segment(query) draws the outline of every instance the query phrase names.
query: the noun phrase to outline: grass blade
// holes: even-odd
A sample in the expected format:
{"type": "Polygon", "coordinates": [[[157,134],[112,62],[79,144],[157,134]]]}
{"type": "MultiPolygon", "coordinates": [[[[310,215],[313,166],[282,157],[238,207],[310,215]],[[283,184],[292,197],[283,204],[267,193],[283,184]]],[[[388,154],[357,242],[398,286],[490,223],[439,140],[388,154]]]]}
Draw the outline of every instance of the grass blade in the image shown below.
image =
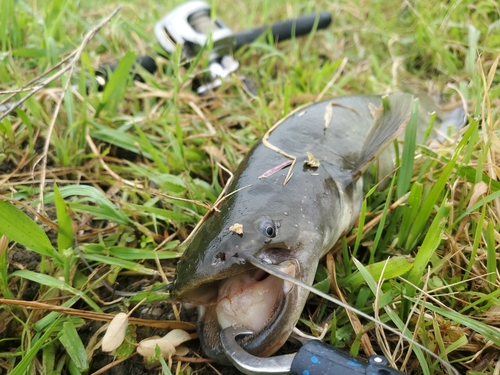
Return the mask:
{"type": "Polygon", "coordinates": [[[368,264],[372,264],[375,260],[375,253],[377,252],[377,248],[383,232],[388,213],[388,210],[392,200],[393,189],[396,179],[395,175],[391,180],[391,184],[389,188],[389,192],[386,199],[382,213],[382,217],[378,225],[376,234],[374,239],[373,244],[370,249],[370,256],[368,264]]]}
{"type": "Polygon", "coordinates": [[[488,276],[487,277],[488,281],[493,285],[496,285],[497,260],[496,255],[497,257],[496,248],[495,232],[492,221],[488,221],[487,230],[484,235],[486,239],[487,260],[486,260],[488,276]]]}
{"type": "Polygon", "coordinates": [[[413,173],[414,158],[416,141],[418,117],[419,102],[417,98],[414,102],[414,106],[407,126],[405,130],[404,143],[401,161],[401,165],[398,171],[398,175],[396,191],[396,198],[398,199],[402,197],[409,189],[413,173]]]}
{"type": "Polygon", "coordinates": [[[71,219],[68,213],[66,205],[60,192],[56,184],[54,184],[54,199],[55,203],[58,222],[58,235],[57,239],[58,247],[59,252],[62,253],[63,251],[72,247],[74,238],[73,228],[71,219]]]}
{"type": "Polygon", "coordinates": [[[109,79],[102,95],[102,99],[97,108],[95,117],[99,117],[100,112],[104,109],[107,109],[109,114],[113,116],[116,112],[118,106],[125,96],[125,91],[129,81],[132,79],[130,73],[135,60],[135,54],[131,52],[127,52],[125,56],[121,59],[115,71],[110,74],[109,79]]]}
{"type": "Polygon", "coordinates": [[[99,244],[92,244],[84,245],[83,248],[87,254],[108,254],[120,259],[131,260],[156,259],[170,259],[177,258],[181,255],[180,252],[167,251],[165,250],[175,248],[179,245],[179,241],[172,241],[165,245],[161,250],[157,251],[150,249],[135,249],[127,247],[118,246],[114,246],[107,248],[99,244]]]}
{"type": "Polygon", "coordinates": [[[161,219],[166,220],[173,220],[179,222],[193,223],[198,220],[193,217],[189,216],[183,213],[164,209],[162,208],[146,206],[144,205],[128,204],[129,207],[138,211],[142,213],[146,213],[154,215],[161,219]]]}
{"type": "Polygon", "coordinates": [[[148,275],[153,275],[157,274],[157,271],[143,266],[134,262],[105,256],[96,254],[86,254],[85,257],[87,260],[119,267],[137,272],[141,274],[148,275]]]}
{"type": "MultiPolygon", "coordinates": [[[[380,262],[370,264],[364,267],[367,272],[371,275],[371,277],[377,280],[381,278],[386,280],[395,278],[401,276],[411,270],[415,261],[411,257],[403,256],[396,256],[380,262]],[[382,276],[382,271],[384,272],[382,276]]],[[[357,271],[346,278],[337,281],[341,287],[355,288],[361,285],[366,279],[360,271],[357,271]]]]}
{"type": "Polygon", "coordinates": [[[448,183],[450,175],[456,166],[456,162],[462,150],[467,143],[475,128],[471,125],[467,130],[455,151],[453,156],[443,170],[440,176],[425,199],[423,204],[417,216],[407,239],[405,248],[408,251],[414,248],[430,216],[435,204],[442,195],[444,187],[448,183]]]}
{"type": "Polygon", "coordinates": [[[0,235],[0,295],[2,295],[8,299],[15,299],[14,295],[10,289],[8,279],[8,270],[9,266],[8,255],[8,243],[9,241],[7,237],[3,235],[0,235]]]}
{"type": "Polygon", "coordinates": [[[97,312],[102,312],[101,308],[91,299],[87,295],[81,291],[72,287],[66,283],[54,277],[42,274],[27,270],[20,270],[12,273],[11,276],[18,276],[38,283],[49,287],[59,289],[80,297],[85,300],[85,302],[97,312]]]}
{"type": "Polygon", "coordinates": [[[51,257],[60,263],[62,260],[60,256],[55,250],[43,229],[24,213],[11,203],[0,199],[0,233],[31,250],[43,255],[51,257]]]}
{"type": "MultiPolygon", "coordinates": [[[[81,196],[89,198],[98,207],[92,213],[99,213],[104,217],[119,224],[130,224],[131,222],[129,218],[123,213],[99,190],[92,186],[80,185],[76,186],[66,186],[60,189],[61,196],[64,198],[71,196],[81,196]]],[[[44,203],[52,203],[55,199],[54,193],[45,195],[44,203]]]]}
{"type": "MultiPolygon", "coordinates": [[[[406,278],[412,285],[419,285],[421,279],[426,269],[428,263],[437,248],[441,242],[442,235],[450,208],[447,202],[444,201],[437,214],[433,220],[428,232],[423,242],[416,255],[413,267],[406,278]]],[[[416,288],[408,284],[405,289],[406,290],[405,295],[412,297],[416,294],[416,288]]],[[[409,303],[403,303],[403,316],[407,316],[410,308],[409,303]]]]}
{"type": "Polygon", "coordinates": [[[59,340],[64,347],[71,359],[74,364],[80,372],[84,372],[88,369],[89,365],[85,348],[79,335],[75,327],[71,318],[70,318],[65,322],[63,323],[63,327],[62,334],[59,338],[59,340]]]}
{"type": "Polygon", "coordinates": [[[412,186],[407,200],[408,206],[398,208],[402,214],[402,218],[401,225],[399,231],[398,246],[402,247],[405,241],[408,237],[410,231],[415,219],[418,214],[422,200],[423,188],[422,184],[415,182],[412,186]]]}
{"type": "Polygon", "coordinates": [[[24,354],[20,362],[16,366],[10,373],[10,375],[24,375],[29,373],[28,368],[30,367],[31,363],[34,358],[42,348],[45,345],[50,344],[46,342],[50,337],[57,326],[59,318],[52,323],[52,325],[41,335],[36,334],[32,341],[32,345],[24,354]]]}

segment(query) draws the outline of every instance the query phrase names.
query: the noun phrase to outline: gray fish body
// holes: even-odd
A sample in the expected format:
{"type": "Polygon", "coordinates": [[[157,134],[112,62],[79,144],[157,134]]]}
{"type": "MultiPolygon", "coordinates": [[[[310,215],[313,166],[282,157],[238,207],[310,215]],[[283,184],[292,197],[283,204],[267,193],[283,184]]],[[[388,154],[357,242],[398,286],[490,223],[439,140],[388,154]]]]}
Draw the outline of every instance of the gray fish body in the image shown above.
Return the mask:
{"type": "Polygon", "coordinates": [[[299,318],[307,298],[308,292],[262,272],[246,262],[241,255],[247,252],[311,285],[319,260],[332,248],[343,233],[351,228],[359,212],[363,197],[361,175],[390,142],[401,132],[408,119],[413,102],[411,96],[399,95],[391,99],[391,112],[379,119],[378,125],[374,119],[376,109],[381,107],[381,98],[377,96],[359,96],[345,97],[313,104],[297,111],[284,119],[270,134],[268,140],[271,145],[297,158],[290,181],[284,184],[290,165],[264,178],[258,177],[291,159],[260,142],[250,151],[236,171],[225,200],[218,206],[219,212],[211,212],[199,229],[178,264],[174,293],[175,298],[200,305],[198,331],[203,348],[207,355],[221,363],[229,363],[220,343],[220,329],[228,325],[249,325],[257,334],[242,342],[243,347],[252,354],[263,356],[271,355],[285,342],[299,318]],[[320,162],[319,167],[313,168],[306,165],[308,151],[320,162]],[[242,224],[242,235],[229,230],[235,224],[242,224]],[[329,112],[329,124],[325,128],[325,112],[329,112]]]}

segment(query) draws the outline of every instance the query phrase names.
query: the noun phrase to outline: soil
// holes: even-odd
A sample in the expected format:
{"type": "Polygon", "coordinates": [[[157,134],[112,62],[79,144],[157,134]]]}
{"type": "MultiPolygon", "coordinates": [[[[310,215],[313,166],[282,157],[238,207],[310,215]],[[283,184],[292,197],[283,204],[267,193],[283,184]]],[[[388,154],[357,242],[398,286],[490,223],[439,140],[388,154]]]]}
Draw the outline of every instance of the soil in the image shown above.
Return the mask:
{"type": "Polygon", "coordinates": [[[11,160],[8,160],[1,163],[0,164],[0,174],[7,174],[14,170],[16,166],[15,165],[11,160]]]}
{"type": "MultiPolygon", "coordinates": [[[[8,273],[9,275],[15,271],[24,269],[32,271],[37,271],[41,257],[38,253],[24,249],[24,248],[17,245],[9,251],[8,256],[9,262],[8,273]]],[[[22,285],[14,280],[9,285],[12,292],[19,300],[32,301],[36,299],[40,286],[39,284],[28,280],[27,279],[22,285]]]]}
{"type": "MultiPolygon", "coordinates": [[[[146,366],[141,356],[136,355],[105,372],[102,374],[109,375],[121,375],[125,374],[130,375],[161,374],[161,370],[159,366],[150,368],[146,366]]],[[[171,304],[167,302],[157,302],[159,303],[150,304],[136,310],[132,315],[137,318],[159,320],[174,320],[175,316],[171,304]]],[[[112,355],[99,351],[93,357],[90,373],[97,371],[115,360],[112,355]]],[[[164,336],[169,330],[140,326],[136,326],[136,337],[137,341],[153,336],[164,336]]],[[[192,371],[202,375],[217,374],[216,371],[206,364],[193,363],[189,365],[192,371]]],[[[193,340],[185,344],[190,350],[188,357],[197,358],[193,353],[204,356],[198,340],[193,340]]],[[[233,367],[225,366],[213,363],[212,366],[220,373],[224,375],[235,375],[241,373],[233,367]]],[[[89,327],[84,330],[80,330],[81,337],[85,340],[91,337],[94,333],[103,323],[93,322],[89,327]]],[[[196,320],[196,309],[187,310],[181,308],[181,320],[186,321],[192,321],[196,320]]],[[[171,369],[174,373],[175,366],[171,369]]]]}
{"type": "MultiPolygon", "coordinates": [[[[161,367],[147,367],[140,355],[135,355],[104,372],[101,373],[105,375],[138,375],[161,374],[161,367]]],[[[14,246],[9,252],[9,274],[17,270],[24,269],[38,271],[41,258],[39,254],[25,249],[19,246],[14,246]]],[[[143,319],[162,320],[175,320],[175,315],[171,303],[162,301],[139,307],[131,316],[143,319]]],[[[13,277],[9,286],[17,300],[31,301],[36,300],[40,287],[38,283],[25,280],[21,283],[18,278],[13,277]]],[[[216,364],[193,363],[189,365],[192,373],[203,375],[219,374],[228,375],[242,374],[233,367],[216,364]]],[[[92,374],[116,360],[114,356],[99,350],[93,354],[88,374],[92,374]]],[[[3,311],[7,314],[5,324],[0,324],[0,337],[16,337],[16,333],[21,328],[19,322],[12,318],[12,314],[6,310],[0,310],[0,316],[3,311]]],[[[78,331],[84,344],[87,345],[98,329],[106,323],[87,319],[85,324],[78,331]]],[[[142,326],[137,326],[135,332],[137,341],[156,335],[164,336],[169,330],[142,326]]],[[[194,353],[204,357],[198,340],[193,340],[185,344],[191,350],[187,357],[198,358],[194,353]]],[[[196,321],[197,315],[196,309],[181,309],[181,321],[196,321]]],[[[121,284],[122,290],[140,289],[145,286],[133,278],[129,278],[127,285],[121,284]]],[[[7,352],[14,349],[8,347],[10,341],[0,342],[0,351],[7,352]]],[[[103,288],[101,298],[105,300],[112,295],[103,288]]],[[[0,365],[0,375],[5,373],[0,365]]],[[[184,373],[188,373],[189,369],[184,369],[184,373]]],[[[85,305],[81,305],[76,307],[85,308],[85,305]]],[[[119,311],[107,311],[113,313],[119,311]]],[[[183,361],[183,366],[187,365],[183,361]]],[[[174,363],[173,372],[176,365],[174,363]]]]}

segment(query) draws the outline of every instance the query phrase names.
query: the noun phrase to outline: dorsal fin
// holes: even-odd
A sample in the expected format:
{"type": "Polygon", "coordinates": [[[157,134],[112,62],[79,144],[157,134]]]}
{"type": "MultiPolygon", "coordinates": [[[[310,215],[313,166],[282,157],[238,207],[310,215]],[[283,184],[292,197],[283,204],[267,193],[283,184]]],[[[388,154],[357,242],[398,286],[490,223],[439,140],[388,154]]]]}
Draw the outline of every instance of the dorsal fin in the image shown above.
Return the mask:
{"type": "Polygon", "coordinates": [[[374,124],[370,129],[365,140],[357,162],[352,170],[352,178],[354,182],[361,176],[374,161],[404,129],[409,120],[413,106],[414,101],[412,96],[407,94],[392,94],[382,97],[382,106],[378,110],[375,116],[374,124]]]}

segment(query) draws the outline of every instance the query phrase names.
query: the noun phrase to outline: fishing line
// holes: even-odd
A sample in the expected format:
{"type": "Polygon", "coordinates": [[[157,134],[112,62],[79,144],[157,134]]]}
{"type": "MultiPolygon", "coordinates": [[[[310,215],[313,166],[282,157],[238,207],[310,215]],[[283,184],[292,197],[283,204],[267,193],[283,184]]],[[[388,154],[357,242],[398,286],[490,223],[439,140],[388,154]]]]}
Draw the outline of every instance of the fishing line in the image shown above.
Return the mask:
{"type": "Polygon", "coordinates": [[[272,265],[265,263],[252,255],[245,253],[241,253],[237,255],[246,260],[254,266],[268,273],[285,281],[292,283],[336,304],[355,313],[359,316],[381,326],[387,330],[395,334],[399,337],[410,342],[425,352],[438,361],[452,373],[455,375],[459,375],[459,372],[453,366],[419,343],[407,337],[402,333],[382,322],[377,320],[371,316],[358,310],[334,297],[322,292],[311,286],[283,272],[272,265]]]}

